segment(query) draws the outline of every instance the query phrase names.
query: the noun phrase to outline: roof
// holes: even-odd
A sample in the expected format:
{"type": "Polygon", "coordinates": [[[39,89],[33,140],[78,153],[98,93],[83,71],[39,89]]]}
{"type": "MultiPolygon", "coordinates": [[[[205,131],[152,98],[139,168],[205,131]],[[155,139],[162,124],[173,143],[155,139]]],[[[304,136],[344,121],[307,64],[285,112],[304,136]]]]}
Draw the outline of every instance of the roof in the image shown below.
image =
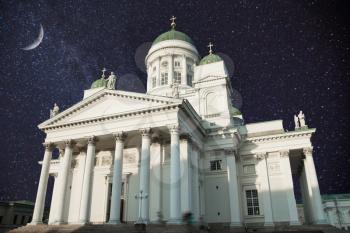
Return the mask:
{"type": "Polygon", "coordinates": [[[174,29],[172,29],[168,31],[164,33],[163,33],[160,35],[154,40],[152,45],[154,45],[160,42],[168,40],[181,40],[189,43],[193,45],[194,45],[194,43],[190,37],[184,33],[176,30],[174,29]]]}
{"type": "Polygon", "coordinates": [[[202,59],[199,64],[199,65],[203,65],[212,63],[222,61],[222,58],[219,56],[215,54],[211,53],[210,54],[206,56],[203,58],[202,59]]]}
{"type": "Polygon", "coordinates": [[[342,199],[350,199],[350,193],[346,193],[348,194],[328,194],[322,195],[322,200],[327,200],[342,199]]]}

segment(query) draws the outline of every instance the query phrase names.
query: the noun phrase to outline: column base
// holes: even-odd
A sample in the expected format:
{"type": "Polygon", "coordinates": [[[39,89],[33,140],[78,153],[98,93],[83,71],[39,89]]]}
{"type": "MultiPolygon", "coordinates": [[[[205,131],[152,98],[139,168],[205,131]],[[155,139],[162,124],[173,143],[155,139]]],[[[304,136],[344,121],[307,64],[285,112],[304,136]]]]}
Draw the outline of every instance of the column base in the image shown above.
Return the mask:
{"type": "Polygon", "coordinates": [[[269,227],[274,227],[275,224],[272,222],[266,222],[265,221],[264,226],[269,227]]]}
{"type": "Polygon", "coordinates": [[[109,224],[113,225],[114,223],[114,225],[119,224],[121,224],[120,220],[110,220],[106,223],[109,224]]]}
{"type": "Polygon", "coordinates": [[[55,222],[50,225],[65,225],[68,223],[66,222],[55,222]]]}
{"type": "Polygon", "coordinates": [[[230,222],[229,226],[232,227],[242,227],[243,226],[241,222],[230,222]]]}
{"type": "Polygon", "coordinates": [[[312,223],[316,225],[321,225],[328,224],[326,220],[324,219],[322,220],[317,220],[312,223]]]}
{"type": "Polygon", "coordinates": [[[41,221],[33,221],[27,224],[28,225],[43,225],[45,224],[41,221]]]}
{"type": "Polygon", "coordinates": [[[182,219],[177,218],[175,219],[170,219],[167,221],[167,225],[180,225],[184,224],[182,220],[182,219]]]}
{"type": "Polygon", "coordinates": [[[82,225],[90,225],[92,224],[88,221],[80,220],[75,224],[82,225]]]}
{"type": "Polygon", "coordinates": [[[289,225],[292,226],[296,226],[301,225],[299,221],[290,221],[289,225]]]}

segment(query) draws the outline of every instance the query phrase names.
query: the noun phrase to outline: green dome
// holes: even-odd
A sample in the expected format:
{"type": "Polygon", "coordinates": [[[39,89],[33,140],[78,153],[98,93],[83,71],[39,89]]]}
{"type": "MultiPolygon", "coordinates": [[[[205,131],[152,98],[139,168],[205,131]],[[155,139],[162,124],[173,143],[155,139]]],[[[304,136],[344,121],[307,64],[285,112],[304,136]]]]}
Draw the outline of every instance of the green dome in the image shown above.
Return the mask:
{"type": "Polygon", "coordinates": [[[199,65],[203,65],[212,63],[222,61],[222,58],[219,56],[211,53],[211,54],[208,55],[201,59],[201,60],[199,64],[199,65]]]}
{"type": "Polygon", "coordinates": [[[242,114],[239,109],[236,108],[232,106],[230,109],[230,111],[233,116],[242,115],[242,114]]]}
{"type": "Polygon", "coordinates": [[[152,45],[154,45],[160,42],[168,40],[180,40],[185,41],[193,45],[195,45],[194,44],[191,38],[184,33],[181,32],[174,29],[171,29],[171,30],[164,33],[163,33],[157,37],[154,41],[152,45]]]}
{"type": "Polygon", "coordinates": [[[95,88],[106,87],[107,82],[108,81],[103,78],[101,78],[97,80],[92,83],[91,88],[91,89],[95,88]]]}

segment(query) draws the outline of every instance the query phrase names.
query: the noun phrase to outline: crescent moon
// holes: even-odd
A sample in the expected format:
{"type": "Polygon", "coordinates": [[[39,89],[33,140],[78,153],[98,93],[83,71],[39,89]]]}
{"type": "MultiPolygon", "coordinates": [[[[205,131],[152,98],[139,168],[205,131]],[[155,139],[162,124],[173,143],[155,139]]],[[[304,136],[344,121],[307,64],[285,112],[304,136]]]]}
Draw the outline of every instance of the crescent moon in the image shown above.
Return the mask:
{"type": "Polygon", "coordinates": [[[26,50],[26,51],[34,49],[39,46],[43,39],[44,35],[44,30],[42,24],[40,24],[40,30],[39,35],[35,41],[31,44],[23,48],[22,49],[22,50],[26,50]]]}

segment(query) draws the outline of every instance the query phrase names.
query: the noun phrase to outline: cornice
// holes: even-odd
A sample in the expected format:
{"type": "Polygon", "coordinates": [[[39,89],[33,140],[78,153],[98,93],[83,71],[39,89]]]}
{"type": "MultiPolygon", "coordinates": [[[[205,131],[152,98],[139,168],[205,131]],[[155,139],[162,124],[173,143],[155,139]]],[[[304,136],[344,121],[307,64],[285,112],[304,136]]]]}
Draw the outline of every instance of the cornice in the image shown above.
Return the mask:
{"type": "Polygon", "coordinates": [[[301,131],[295,132],[297,131],[283,133],[283,134],[270,135],[266,136],[253,137],[249,138],[249,137],[245,139],[245,142],[250,142],[254,143],[265,142],[280,140],[286,139],[297,138],[307,137],[311,137],[312,135],[316,130],[317,129],[308,129],[310,130],[301,131]]]}

